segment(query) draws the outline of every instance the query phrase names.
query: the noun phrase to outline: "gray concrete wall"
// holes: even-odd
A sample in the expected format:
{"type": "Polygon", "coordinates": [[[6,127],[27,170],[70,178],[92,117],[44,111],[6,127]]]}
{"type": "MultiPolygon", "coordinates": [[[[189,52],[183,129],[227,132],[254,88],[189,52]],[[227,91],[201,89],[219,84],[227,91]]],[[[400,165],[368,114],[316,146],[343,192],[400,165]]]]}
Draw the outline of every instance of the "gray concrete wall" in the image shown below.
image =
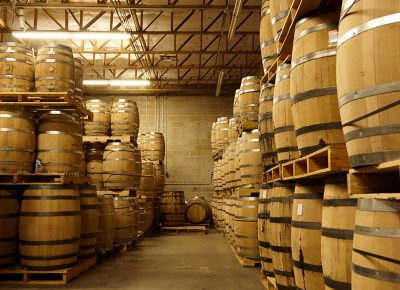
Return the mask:
{"type": "Polygon", "coordinates": [[[213,169],[213,161],[211,155],[211,150],[210,135],[212,123],[220,116],[231,116],[233,99],[228,97],[223,98],[191,96],[183,97],[172,97],[157,98],[153,97],[129,97],[137,102],[140,115],[140,132],[158,131],[164,134],[166,141],[166,157],[165,164],[169,177],[166,178],[166,190],[183,190],[187,199],[193,196],[203,196],[210,200],[213,191],[213,187],[211,181],[211,173],[213,169]]]}

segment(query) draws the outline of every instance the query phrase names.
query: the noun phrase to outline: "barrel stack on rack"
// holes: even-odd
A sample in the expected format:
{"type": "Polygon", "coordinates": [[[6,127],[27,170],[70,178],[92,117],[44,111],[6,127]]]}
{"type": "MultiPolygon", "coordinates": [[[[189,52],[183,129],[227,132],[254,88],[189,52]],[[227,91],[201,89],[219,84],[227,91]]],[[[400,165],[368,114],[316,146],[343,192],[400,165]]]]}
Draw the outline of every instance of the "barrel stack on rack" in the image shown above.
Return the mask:
{"type": "Polygon", "coordinates": [[[142,165],[141,179],[137,195],[140,206],[140,217],[141,231],[145,233],[155,231],[159,231],[160,217],[160,201],[161,195],[164,189],[165,177],[164,163],[165,155],[165,140],[163,134],[159,132],[147,132],[138,136],[138,146],[141,153],[142,165]]]}
{"type": "MultiPolygon", "coordinates": [[[[264,176],[267,206],[261,206],[259,223],[268,228],[265,236],[260,227],[259,238],[270,243],[273,274],[269,263],[263,263],[263,275],[279,289],[398,289],[400,270],[395,261],[400,258],[395,249],[399,244],[399,237],[392,234],[400,229],[400,225],[394,216],[399,212],[399,189],[398,118],[399,102],[397,82],[400,77],[398,67],[398,44],[388,39],[399,39],[392,34],[400,28],[397,22],[386,21],[393,17],[400,7],[398,3],[387,3],[380,5],[371,0],[361,1],[311,1],[293,5],[290,16],[282,28],[278,43],[278,58],[262,79],[262,85],[266,90],[275,82],[272,120],[279,164],[267,170],[264,176]],[[380,64],[384,58],[386,65],[380,64]]],[[[260,253],[268,259],[268,251],[260,245],[260,253]]],[[[271,14],[277,14],[272,11],[278,1],[270,0],[271,14]]],[[[276,25],[276,19],[271,18],[271,26],[276,25]]],[[[269,4],[265,0],[264,9],[269,4]]]]}
{"type": "Polygon", "coordinates": [[[23,270],[32,273],[36,271],[48,271],[81,272],[96,264],[96,249],[98,226],[98,213],[95,188],[86,184],[90,183],[90,179],[84,176],[83,150],[82,141],[83,127],[80,118],[86,116],[90,119],[92,114],[81,105],[83,91],[80,61],[74,58],[72,49],[64,45],[50,44],[40,47],[35,58],[31,48],[18,43],[0,43],[1,62],[0,107],[0,129],[2,135],[0,143],[0,173],[3,182],[0,197],[0,266],[8,276],[23,270]],[[58,106],[62,102],[69,105],[58,106]]]}

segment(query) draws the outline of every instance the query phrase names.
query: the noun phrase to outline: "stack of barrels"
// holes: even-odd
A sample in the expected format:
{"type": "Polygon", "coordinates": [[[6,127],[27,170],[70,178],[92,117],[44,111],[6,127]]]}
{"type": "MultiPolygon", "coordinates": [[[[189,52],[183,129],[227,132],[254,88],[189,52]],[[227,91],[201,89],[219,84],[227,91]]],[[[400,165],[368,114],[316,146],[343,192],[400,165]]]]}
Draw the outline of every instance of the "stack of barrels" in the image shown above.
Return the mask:
{"type": "MultiPolygon", "coordinates": [[[[398,25],[397,21],[389,21],[400,9],[399,3],[377,4],[373,1],[343,1],[342,10],[337,9],[338,1],[316,1],[305,3],[301,10],[313,11],[295,24],[291,63],[282,63],[277,67],[275,83],[264,84],[261,88],[259,126],[264,131],[260,140],[264,148],[275,146],[277,161],[283,163],[301,156],[305,156],[328,145],[340,147],[346,146],[351,167],[369,166],[399,159],[399,129],[397,114],[399,101],[397,81],[400,77],[398,67],[398,43],[392,41],[398,25]],[[272,120],[267,113],[270,98],[272,101],[272,120]]],[[[346,172],[317,179],[299,180],[292,182],[277,182],[262,186],[259,209],[259,229],[260,251],[264,276],[275,277],[277,289],[397,289],[399,270],[394,261],[399,259],[399,254],[394,252],[399,242],[398,236],[388,233],[399,230],[400,225],[395,217],[399,212],[398,200],[391,200],[365,195],[357,200],[348,195],[346,172]]],[[[261,53],[265,72],[269,70],[272,59],[279,55],[279,44],[274,52],[269,45],[278,39],[290,5],[289,1],[269,0],[262,3],[260,30],[261,53]]],[[[271,155],[262,155],[270,159],[263,158],[264,168],[271,165],[271,155]]]]}
{"type": "MultiPolygon", "coordinates": [[[[259,190],[262,180],[263,167],[260,140],[260,134],[258,122],[259,116],[260,82],[260,78],[256,76],[249,76],[242,79],[241,85],[235,94],[233,106],[233,118],[221,117],[212,125],[211,136],[214,161],[213,182],[214,180],[215,193],[213,197],[212,208],[214,222],[218,230],[224,233],[241,258],[246,259],[259,260],[257,233],[257,214],[259,190]]],[[[263,114],[271,120],[271,114],[263,114]]],[[[270,153],[271,161],[274,157],[270,153]]],[[[274,146],[270,146],[271,151],[274,146]]]]}
{"type": "Polygon", "coordinates": [[[141,223],[140,231],[146,232],[155,231],[159,228],[160,195],[163,192],[165,180],[164,166],[165,152],[165,140],[163,134],[159,132],[149,132],[147,133],[140,134],[137,141],[141,156],[142,163],[141,180],[136,196],[139,197],[140,225],[141,223]]]}

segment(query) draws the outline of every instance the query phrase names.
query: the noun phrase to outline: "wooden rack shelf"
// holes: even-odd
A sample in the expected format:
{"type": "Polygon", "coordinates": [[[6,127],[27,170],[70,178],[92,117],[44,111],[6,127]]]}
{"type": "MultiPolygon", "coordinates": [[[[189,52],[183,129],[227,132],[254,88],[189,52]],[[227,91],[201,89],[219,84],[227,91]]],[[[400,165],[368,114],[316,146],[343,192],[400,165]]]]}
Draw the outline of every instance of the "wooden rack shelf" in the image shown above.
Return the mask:
{"type": "Polygon", "coordinates": [[[48,271],[32,271],[24,269],[19,266],[7,269],[0,269],[0,284],[7,285],[15,284],[38,285],[65,285],[71,280],[77,277],[95,265],[97,261],[96,255],[90,259],[79,261],[74,267],[67,269],[48,271]]]}
{"type": "Polygon", "coordinates": [[[282,178],[282,166],[279,164],[269,169],[265,172],[263,174],[263,183],[270,183],[281,180],[282,178]]]}
{"type": "Polygon", "coordinates": [[[348,190],[350,195],[356,195],[360,197],[364,197],[366,196],[371,197],[373,196],[383,198],[393,198],[400,199],[400,160],[396,160],[394,161],[386,162],[378,165],[355,169],[350,169],[348,176],[348,190]]]}
{"type": "Polygon", "coordinates": [[[8,173],[0,173],[0,185],[8,186],[13,185],[23,186],[32,185],[39,185],[62,184],[75,184],[79,185],[84,184],[90,184],[92,178],[85,176],[77,176],[69,174],[62,173],[58,174],[50,173],[37,173],[39,174],[30,173],[26,174],[22,173],[14,173],[16,174],[8,173]]]}
{"type": "Polygon", "coordinates": [[[235,247],[231,245],[231,248],[235,257],[241,265],[243,267],[261,267],[261,262],[258,258],[258,260],[245,258],[241,257],[238,255],[236,250],[235,247]]]}
{"type": "Polygon", "coordinates": [[[68,92],[0,92],[0,106],[18,106],[29,107],[33,108],[33,112],[37,113],[45,111],[54,110],[72,111],[77,112],[86,120],[92,120],[93,116],[92,112],[88,110],[80,103],[75,100],[71,96],[68,92]]]}
{"type": "Polygon", "coordinates": [[[132,136],[130,135],[124,135],[120,136],[82,136],[82,138],[83,142],[92,143],[100,142],[101,143],[105,143],[114,141],[125,142],[132,142],[133,140],[132,136]]]}

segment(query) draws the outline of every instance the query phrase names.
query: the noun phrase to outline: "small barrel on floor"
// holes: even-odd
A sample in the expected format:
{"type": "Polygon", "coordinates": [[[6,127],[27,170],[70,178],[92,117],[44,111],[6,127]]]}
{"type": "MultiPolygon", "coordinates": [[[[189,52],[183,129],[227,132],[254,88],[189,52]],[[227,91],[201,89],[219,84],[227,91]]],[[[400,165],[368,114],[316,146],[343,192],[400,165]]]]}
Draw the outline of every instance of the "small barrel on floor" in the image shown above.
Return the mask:
{"type": "Polygon", "coordinates": [[[206,220],[210,220],[211,216],[211,209],[209,204],[205,198],[203,197],[195,197],[188,201],[185,214],[188,221],[195,224],[199,224],[206,221],[206,220]]]}

